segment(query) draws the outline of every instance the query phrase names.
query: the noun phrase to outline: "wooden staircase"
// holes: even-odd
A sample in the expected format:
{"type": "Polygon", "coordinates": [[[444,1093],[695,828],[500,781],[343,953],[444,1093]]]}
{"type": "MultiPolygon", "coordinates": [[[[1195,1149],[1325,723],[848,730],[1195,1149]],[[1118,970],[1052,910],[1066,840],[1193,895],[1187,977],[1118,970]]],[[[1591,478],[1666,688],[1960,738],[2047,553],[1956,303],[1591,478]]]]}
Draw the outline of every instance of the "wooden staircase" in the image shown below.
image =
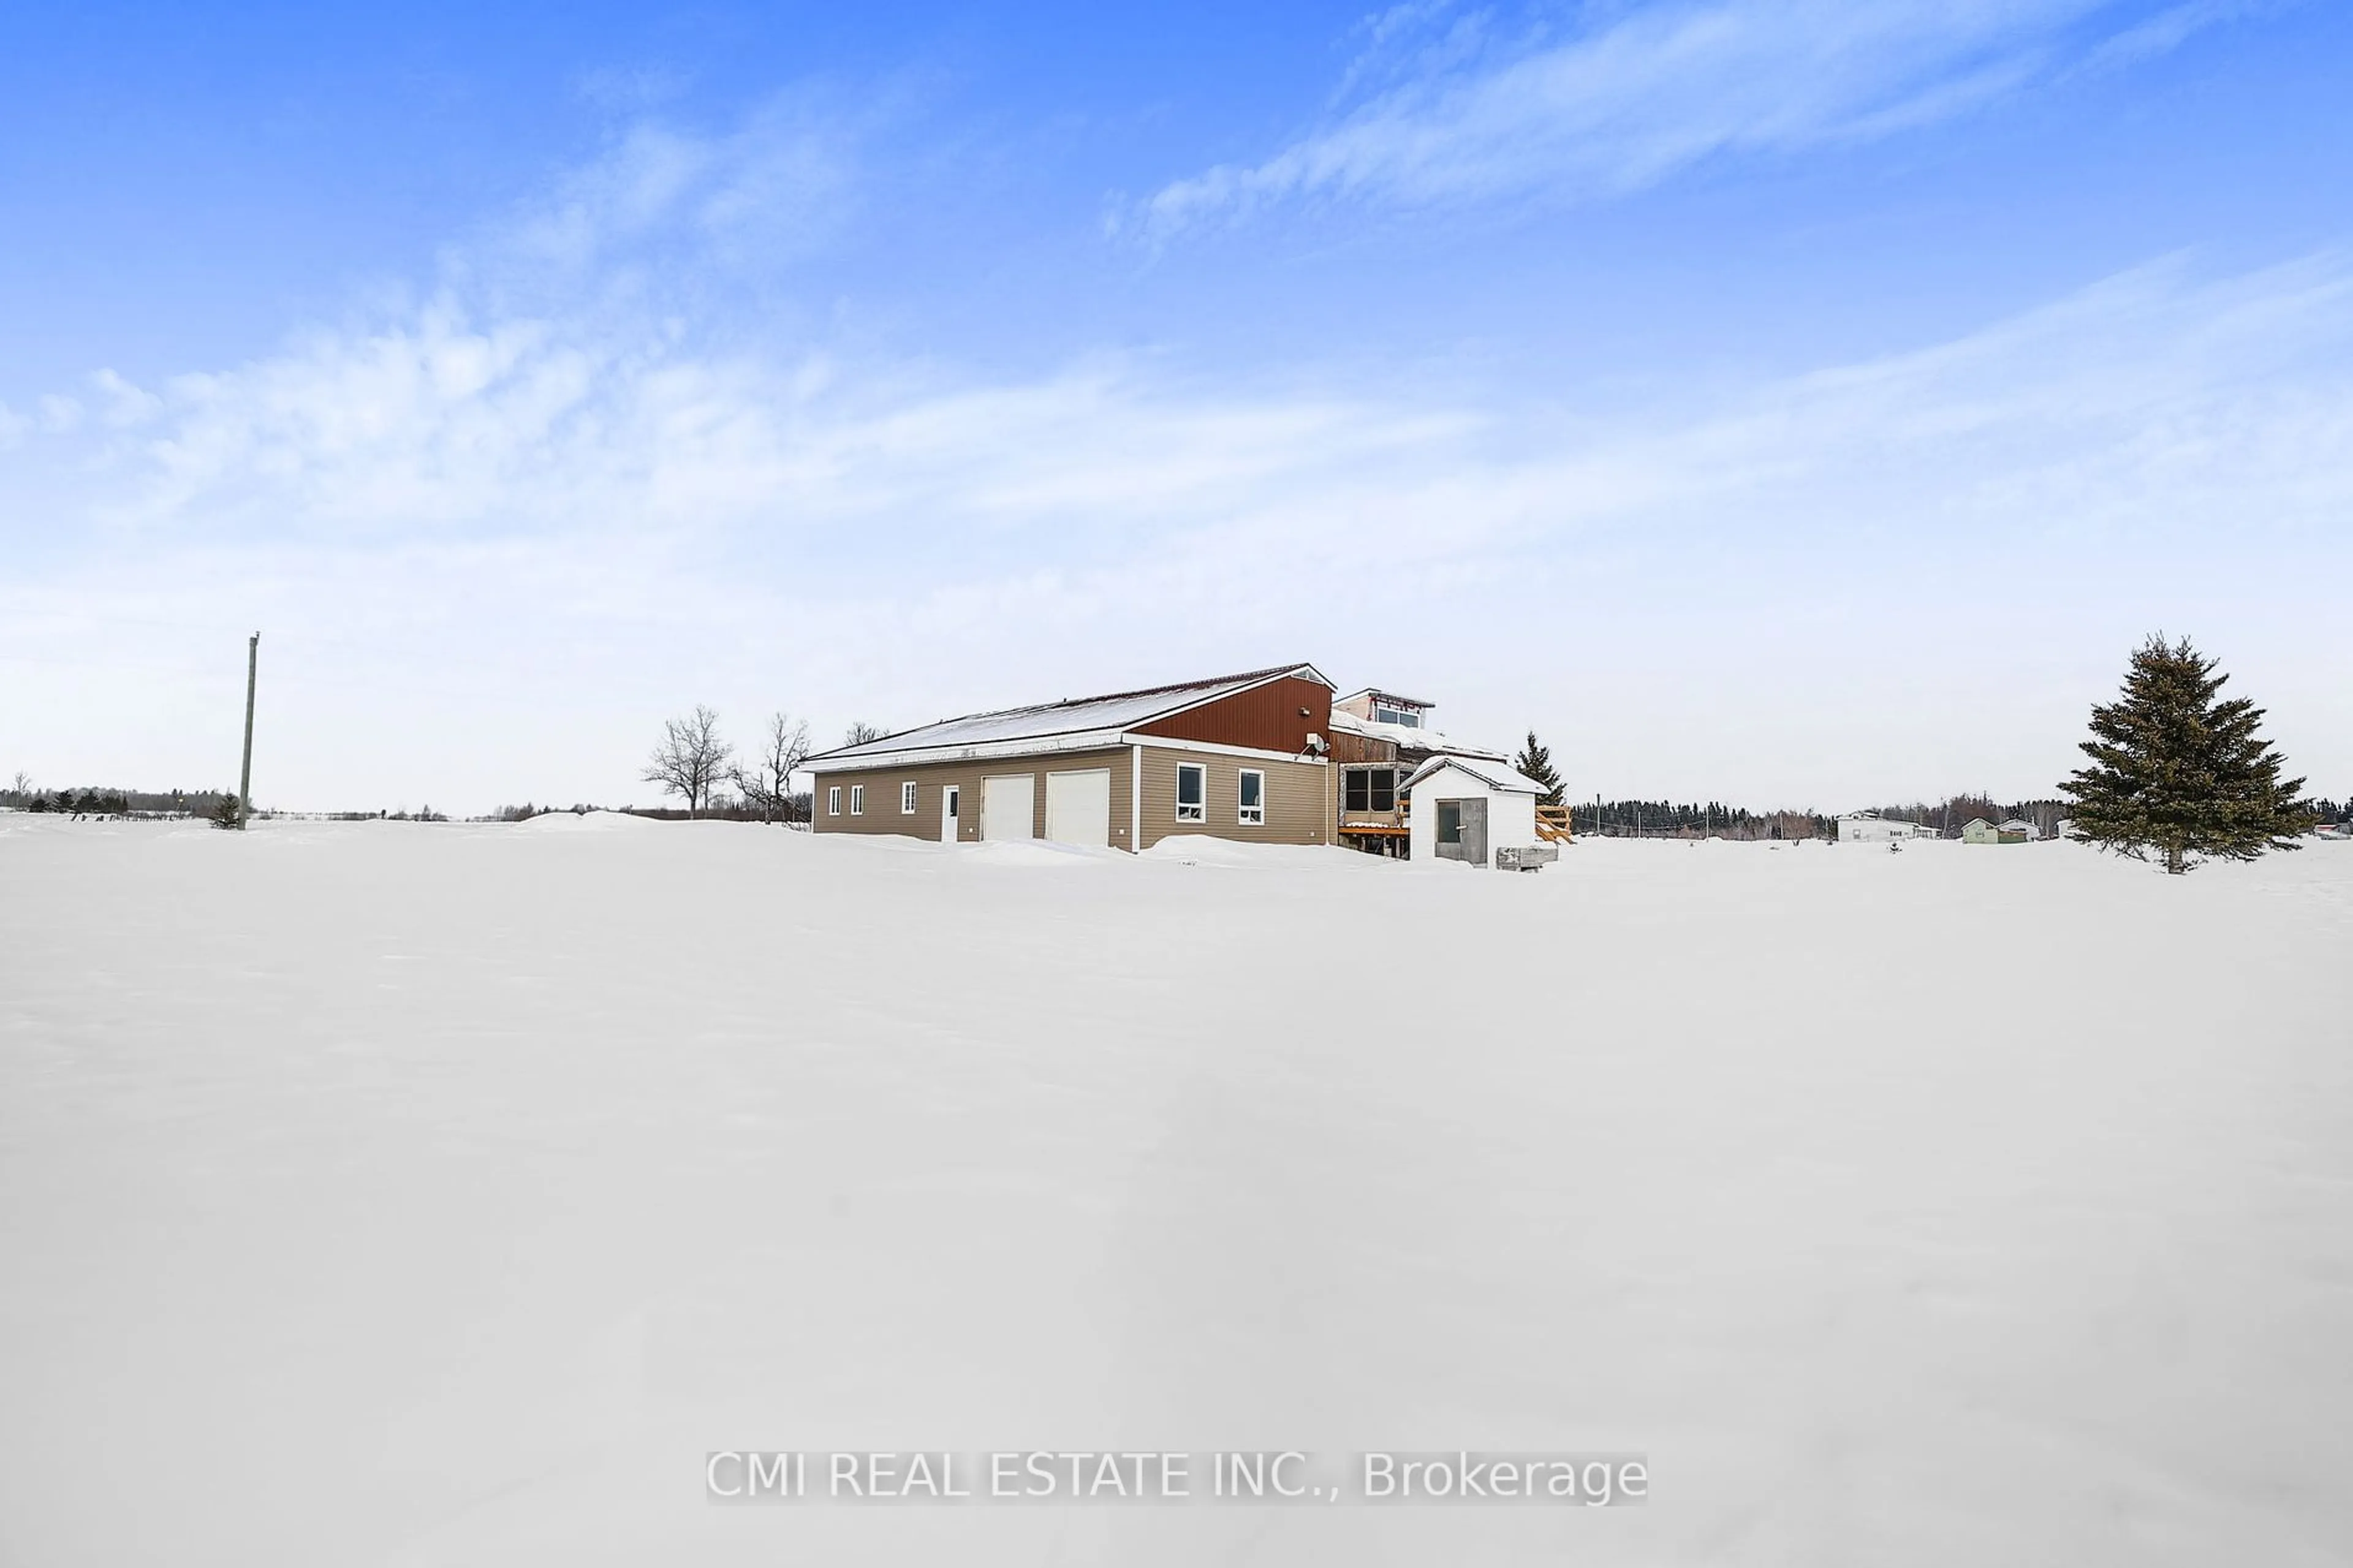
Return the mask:
{"type": "Polygon", "coordinates": [[[1540,803],[1535,807],[1537,835],[1544,841],[1556,844],[1568,844],[1572,842],[1570,808],[1566,805],[1550,805],[1540,803]]]}

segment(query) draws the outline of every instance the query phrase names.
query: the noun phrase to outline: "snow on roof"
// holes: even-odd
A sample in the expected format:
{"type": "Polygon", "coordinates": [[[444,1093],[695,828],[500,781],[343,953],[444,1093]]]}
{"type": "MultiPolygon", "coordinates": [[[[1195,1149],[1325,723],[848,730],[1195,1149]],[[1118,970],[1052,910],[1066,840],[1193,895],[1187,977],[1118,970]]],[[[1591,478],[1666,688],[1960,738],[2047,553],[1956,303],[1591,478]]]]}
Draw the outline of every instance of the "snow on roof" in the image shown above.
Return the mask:
{"type": "Polygon", "coordinates": [[[1454,742],[1443,733],[1431,729],[1367,720],[1342,709],[1335,708],[1330,717],[1333,730],[1388,742],[1422,751],[1441,752],[1503,761],[1504,754],[1454,742]]]}
{"type": "Polygon", "coordinates": [[[1437,705],[1428,700],[1411,698],[1377,688],[1365,688],[1335,700],[1338,701],[1352,701],[1360,697],[1371,697],[1388,701],[1391,705],[1428,710],[1437,705]]]}
{"type": "Polygon", "coordinates": [[[1454,753],[1443,753],[1430,758],[1413,772],[1399,787],[1408,790],[1421,781],[1449,767],[1457,768],[1493,788],[1506,793],[1525,794],[1541,796],[1552,787],[1535,782],[1497,760],[1454,753]]]}
{"type": "Polygon", "coordinates": [[[1100,731],[1119,731],[1288,675],[1303,675],[1328,686],[1329,682],[1310,664],[1292,664],[1189,682],[953,718],[821,753],[808,761],[839,761],[917,750],[1036,739],[1100,731]]]}

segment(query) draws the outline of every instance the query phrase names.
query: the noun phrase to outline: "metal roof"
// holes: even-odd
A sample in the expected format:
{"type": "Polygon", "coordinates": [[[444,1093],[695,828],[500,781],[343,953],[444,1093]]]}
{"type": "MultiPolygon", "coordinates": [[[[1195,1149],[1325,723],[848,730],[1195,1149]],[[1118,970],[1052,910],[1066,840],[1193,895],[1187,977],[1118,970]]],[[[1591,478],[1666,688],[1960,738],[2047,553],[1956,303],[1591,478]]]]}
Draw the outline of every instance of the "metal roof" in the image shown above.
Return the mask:
{"type": "Polygon", "coordinates": [[[1399,785],[1399,789],[1409,789],[1423,780],[1450,766],[1460,770],[1498,790],[1543,796],[1550,787],[1531,779],[1510,767],[1484,758],[1465,756],[1458,753],[1440,753],[1430,757],[1399,785]]]}
{"type": "Polygon", "coordinates": [[[1301,675],[1328,687],[1332,684],[1313,665],[1299,663],[1163,686],[951,718],[810,757],[809,763],[842,763],[914,751],[954,748],[1050,738],[1072,734],[1124,731],[1287,676],[1301,675]]]}

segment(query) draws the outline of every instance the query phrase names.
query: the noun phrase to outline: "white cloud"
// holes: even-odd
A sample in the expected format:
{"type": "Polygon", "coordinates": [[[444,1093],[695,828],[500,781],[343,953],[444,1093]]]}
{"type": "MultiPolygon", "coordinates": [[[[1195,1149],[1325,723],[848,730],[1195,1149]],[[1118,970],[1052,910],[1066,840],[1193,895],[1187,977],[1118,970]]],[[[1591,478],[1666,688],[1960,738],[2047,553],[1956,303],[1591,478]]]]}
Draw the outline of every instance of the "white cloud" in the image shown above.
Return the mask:
{"type": "Polygon", "coordinates": [[[86,413],[84,405],[76,398],[61,394],[47,394],[40,396],[36,404],[42,429],[53,435],[70,434],[80,427],[86,413]]]}
{"type": "MultiPolygon", "coordinates": [[[[2034,704],[2073,696],[2051,666],[2104,661],[2150,626],[2183,626],[2310,676],[2261,684],[2277,710],[2329,716],[2312,578],[2276,564],[2339,545],[2353,487],[2353,261],[2334,256],[2245,277],[2208,280],[2179,261],[2130,274],[1951,343],[1704,401],[1678,395],[1566,429],[1531,416],[1527,386],[1432,405],[1406,375],[1340,394],[1188,380],[1163,363],[1103,362],[1017,383],[813,356],[713,355],[691,338],[607,321],[476,319],[446,300],[406,320],[167,388],[138,442],[110,447],[136,545],[16,600],[7,618],[29,627],[61,605],[192,623],[259,624],[318,690],[290,697],[313,749],[277,776],[303,800],[339,805],[358,778],[414,777],[407,793],[482,805],[527,791],[623,797],[647,717],[688,701],[902,719],[1261,658],[1316,656],[1366,677],[1435,684],[1473,734],[1565,713],[1580,763],[1662,788],[1700,770],[1743,797],[1845,802],[1903,787],[2040,787],[2049,769],[2034,704]],[[1809,700],[1726,761],[1707,751],[1746,721],[1721,672],[1758,663],[1802,674],[1809,700]],[[2012,700],[1938,726],[1949,684],[1888,685],[1909,659],[1960,658],[2012,700]],[[1662,679],[1679,692],[1669,714],[1638,700],[1662,679]],[[334,699],[364,689],[364,731],[334,699]]],[[[2291,750],[2299,766],[2344,770],[2308,721],[2291,750]]]]}
{"type": "Polygon", "coordinates": [[[107,401],[102,419],[111,428],[126,429],[142,425],[160,414],[164,407],[163,400],[154,395],[134,385],[111,369],[101,369],[91,376],[91,383],[107,401]]]}
{"type": "Polygon", "coordinates": [[[1357,106],[1258,163],[1225,165],[1172,183],[1114,221],[1155,240],[1283,201],[1342,201],[1410,206],[1543,195],[1557,200],[1603,196],[1649,185],[1702,160],[1729,154],[1787,152],[1831,142],[1871,139],[1963,113],[2096,53],[2141,56],[2176,46],[2194,31],[2249,8],[2220,0],[2186,4],[2111,38],[2084,25],[2116,8],[2112,0],[1665,0],[1561,37],[1541,31],[1511,41],[1425,6],[1401,6],[1371,25],[1372,48],[1350,68],[1349,81],[1384,84],[1357,106]],[[1435,42],[1401,42],[1437,23],[1445,28],[1435,42]]]}
{"type": "Polygon", "coordinates": [[[1446,410],[1391,410],[1352,399],[1238,393],[1196,400],[1157,384],[1145,369],[1104,361],[1022,384],[957,384],[939,373],[881,363],[852,373],[815,353],[778,358],[712,352],[701,339],[634,320],[481,320],[446,297],[411,317],[362,333],[320,336],[296,352],[228,372],[180,378],[149,399],[163,410],[116,463],[125,481],[109,514],[129,527],[315,538],[561,533],[605,526],[713,534],[755,525],[771,537],[807,534],[892,512],[920,510],[940,524],[1120,531],[1240,501],[1301,470],[1337,469],[1381,450],[1437,443],[1463,424],[1446,410]]]}
{"type": "Polygon", "coordinates": [[[1458,379],[1442,397],[1410,368],[1292,366],[1282,382],[1210,375],[1166,357],[1097,357],[1018,378],[755,333],[694,291],[610,286],[651,247],[688,243],[689,280],[724,269],[725,193],[761,189],[741,140],[645,132],[528,211],[528,236],[555,212],[571,241],[537,252],[501,232],[481,237],[426,300],[241,364],[143,387],[101,372],[91,419],[8,460],[6,505],[53,521],[0,579],[0,655],[9,734],[55,775],[217,778],[216,675],[240,676],[244,631],[264,626],[277,730],[272,798],[321,805],[629,796],[646,731],[665,711],[704,700],[738,717],[786,705],[834,729],[1294,657],[1437,690],[1467,733],[1502,735],[1550,713],[1578,768],[1629,790],[1707,786],[1750,800],[1841,803],[1967,784],[2023,791],[2052,777],[2047,742],[2081,717],[2032,711],[2157,624],[2263,652],[2288,678],[2249,682],[2298,725],[2297,765],[2353,772],[2308,736],[2353,734],[2314,602],[2339,577],[2279,566],[2340,542],[2353,487],[2353,264],[2342,256],[2221,280],[2179,262],[2130,274],[1953,342],[1734,394],[1678,388],[1576,422],[1553,415],[1562,386],[1458,379]],[[1972,698],[1903,672],[1966,661],[1972,698]]]}
{"type": "Polygon", "coordinates": [[[2275,13],[2301,4],[2303,0],[2184,0],[2105,40],[2085,60],[2086,70],[2120,68],[2172,50],[2195,33],[2216,24],[2275,13]]]}
{"type": "Polygon", "coordinates": [[[629,121],[604,154],[555,181],[543,196],[505,219],[459,259],[462,270],[526,293],[569,281],[611,287],[613,269],[633,267],[653,273],[721,267],[765,271],[807,258],[840,235],[860,210],[862,163],[868,144],[912,116],[912,93],[884,83],[856,98],[814,85],[779,95],[724,131],[699,132],[649,117],[629,121]]]}
{"type": "Polygon", "coordinates": [[[691,82],[687,73],[667,66],[640,64],[636,66],[598,68],[581,72],[574,79],[574,89],[584,101],[612,112],[641,113],[679,97],[691,82]]]}

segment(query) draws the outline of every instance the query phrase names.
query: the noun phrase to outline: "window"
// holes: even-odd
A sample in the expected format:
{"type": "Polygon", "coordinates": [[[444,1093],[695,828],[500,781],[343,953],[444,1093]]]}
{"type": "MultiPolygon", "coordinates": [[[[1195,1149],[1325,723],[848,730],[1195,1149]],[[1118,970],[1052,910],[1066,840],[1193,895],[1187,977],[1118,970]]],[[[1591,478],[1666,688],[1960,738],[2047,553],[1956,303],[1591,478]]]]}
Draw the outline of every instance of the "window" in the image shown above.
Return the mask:
{"type": "Polygon", "coordinates": [[[850,787],[849,811],[852,816],[862,815],[866,787],[862,784],[855,784],[850,787]]]}
{"type": "Polygon", "coordinates": [[[1437,842],[1442,845],[1460,845],[1461,841],[1461,801],[1446,800],[1436,803],[1436,818],[1437,842]]]}
{"type": "Polygon", "coordinates": [[[1176,819],[1180,822],[1204,822],[1206,818],[1206,765],[1198,763],[1178,763],[1176,770],[1176,819]]]}
{"type": "Polygon", "coordinates": [[[1396,770],[1392,768],[1359,768],[1347,770],[1344,776],[1344,808],[1351,812],[1390,812],[1396,808],[1396,770]]]}
{"type": "Polygon", "coordinates": [[[828,816],[839,816],[841,812],[843,789],[839,786],[829,786],[828,792],[828,804],[827,808],[828,816]]]}
{"type": "Polygon", "coordinates": [[[918,784],[913,781],[902,782],[901,793],[901,812],[905,815],[912,815],[916,812],[918,800],[918,784]]]}
{"type": "Polygon", "coordinates": [[[1384,704],[1376,703],[1374,712],[1376,721],[1412,728],[1420,728],[1421,716],[1419,710],[1394,707],[1384,704]]]}
{"type": "Polygon", "coordinates": [[[1265,820],[1265,774],[1261,770],[1242,769],[1240,773],[1239,802],[1239,822],[1246,826],[1264,825],[1265,820]]]}

